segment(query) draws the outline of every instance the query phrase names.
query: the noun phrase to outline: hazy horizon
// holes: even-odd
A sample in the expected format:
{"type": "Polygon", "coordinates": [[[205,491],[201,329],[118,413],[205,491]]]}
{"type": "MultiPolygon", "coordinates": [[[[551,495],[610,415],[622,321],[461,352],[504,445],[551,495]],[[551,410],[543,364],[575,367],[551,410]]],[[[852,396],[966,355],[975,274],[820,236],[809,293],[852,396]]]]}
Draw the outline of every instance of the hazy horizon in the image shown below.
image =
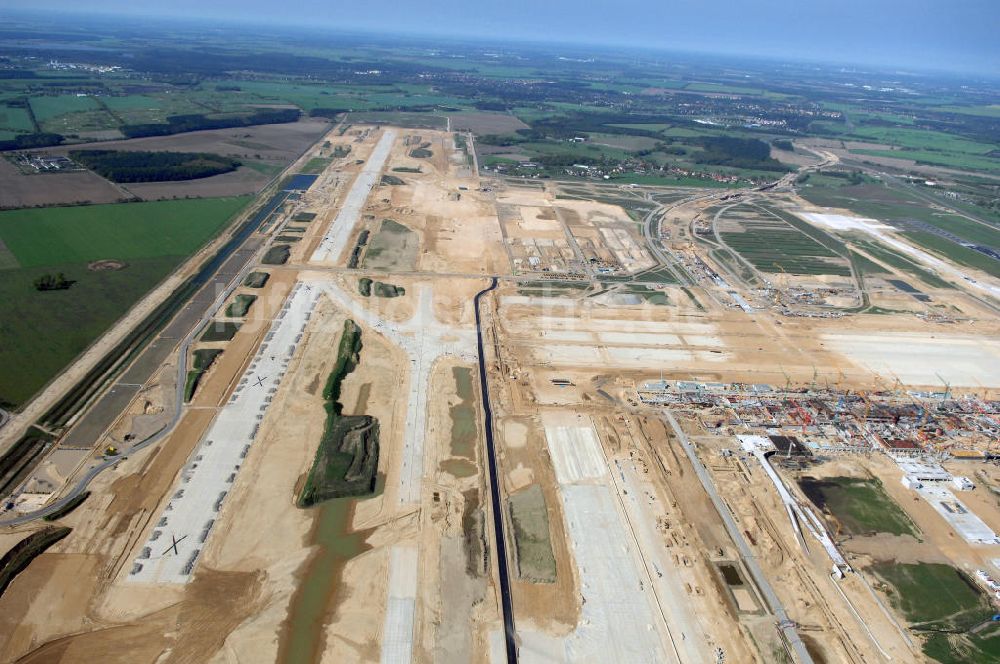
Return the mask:
{"type": "Polygon", "coordinates": [[[656,50],[737,56],[741,55],[838,64],[856,64],[921,71],[950,70],[963,73],[997,74],[1000,69],[1000,20],[990,2],[975,0],[945,9],[930,0],[871,2],[850,0],[819,6],[803,6],[780,0],[721,0],[709,6],[687,0],[672,0],[668,7],[643,0],[624,0],[613,5],[583,6],[560,0],[542,4],[516,0],[503,4],[474,5],[453,0],[427,0],[418,7],[396,2],[380,3],[376,18],[367,5],[299,0],[282,4],[279,12],[273,4],[250,0],[216,0],[209,4],[192,0],[175,0],[168,9],[122,0],[94,0],[85,12],[69,0],[39,0],[32,2],[8,2],[0,9],[30,12],[51,11],[102,16],[220,20],[234,23],[300,25],[316,29],[465,38],[487,38],[492,42],[523,41],[585,45],[627,46],[656,50]]]}

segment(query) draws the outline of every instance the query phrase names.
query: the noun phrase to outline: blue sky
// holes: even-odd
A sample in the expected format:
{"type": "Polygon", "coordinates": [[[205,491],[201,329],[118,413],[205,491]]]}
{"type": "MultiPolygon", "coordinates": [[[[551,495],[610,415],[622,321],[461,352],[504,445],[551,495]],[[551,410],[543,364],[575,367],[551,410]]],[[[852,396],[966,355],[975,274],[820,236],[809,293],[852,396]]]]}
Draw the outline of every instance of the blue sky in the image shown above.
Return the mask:
{"type": "MultiPolygon", "coordinates": [[[[85,4],[90,11],[127,14],[168,14],[185,17],[257,19],[347,29],[503,38],[629,45],[687,51],[760,55],[824,61],[870,63],[917,69],[950,69],[1000,74],[1000,7],[997,0],[470,0],[373,1],[313,0],[172,0],[168,3],[146,0],[90,0],[85,4]]],[[[0,0],[0,8],[82,10],[78,0],[0,0]]]]}

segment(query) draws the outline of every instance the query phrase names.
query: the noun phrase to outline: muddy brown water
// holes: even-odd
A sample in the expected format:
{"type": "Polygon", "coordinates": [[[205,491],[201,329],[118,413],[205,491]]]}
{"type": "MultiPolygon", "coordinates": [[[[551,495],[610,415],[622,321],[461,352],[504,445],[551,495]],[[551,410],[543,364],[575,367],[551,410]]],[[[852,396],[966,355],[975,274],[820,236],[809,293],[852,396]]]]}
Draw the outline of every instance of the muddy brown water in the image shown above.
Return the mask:
{"type": "Polygon", "coordinates": [[[312,508],[316,512],[309,540],[311,545],[317,547],[306,563],[298,579],[298,587],[293,595],[280,640],[278,660],[281,664],[312,664],[320,661],[325,645],[325,628],[342,598],[342,574],[347,561],[372,548],[365,543],[369,531],[350,531],[356,503],[355,499],[343,498],[328,501],[312,508]]]}
{"type": "Polygon", "coordinates": [[[446,472],[459,479],[474,476],[477,472],[477,466],[473,463],[461,458],[454,458],[440,462],[440,468],[446,472]]]}
{"type": "Polygon", "coordinates": [[[478,430],[475,405],[473,401],[472,370],[466,367],[454,367],[452,371],[456,386],[456,392],[461,401],[450,408],[450,416],[452,420],[451,443],[451,455],[458,457],[463,457],[469,460],[475,460],[475,450],[478,437],[478,430]]]}

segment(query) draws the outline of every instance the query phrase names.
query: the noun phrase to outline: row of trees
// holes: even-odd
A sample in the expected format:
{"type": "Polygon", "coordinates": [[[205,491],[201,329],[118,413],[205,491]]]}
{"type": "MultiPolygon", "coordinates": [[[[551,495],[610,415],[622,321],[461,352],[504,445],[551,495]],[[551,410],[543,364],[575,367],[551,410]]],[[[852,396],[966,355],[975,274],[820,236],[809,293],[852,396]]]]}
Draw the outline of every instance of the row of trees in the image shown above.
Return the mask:
{"type": "Polygon", "coordinates": [[[65,139],[62,135],[55,133],[48,133],[42,132],[38,133],[21,134],[12,139],[0,141],[0,151],[5,150],[20,150],[47,147],[59,145],[65,139]]]}
{"type": "Polygon", "coordinates": [[[232,128],[263,124],[278,124],[296,122],[302,113],[297,109],[259,109],[250,114],[213,117],[203,114],[192,114],[169,116],[166,123],[158,123],[127,125],[120,130],[128,138],[169,135],[200,130],[232,128]]]}

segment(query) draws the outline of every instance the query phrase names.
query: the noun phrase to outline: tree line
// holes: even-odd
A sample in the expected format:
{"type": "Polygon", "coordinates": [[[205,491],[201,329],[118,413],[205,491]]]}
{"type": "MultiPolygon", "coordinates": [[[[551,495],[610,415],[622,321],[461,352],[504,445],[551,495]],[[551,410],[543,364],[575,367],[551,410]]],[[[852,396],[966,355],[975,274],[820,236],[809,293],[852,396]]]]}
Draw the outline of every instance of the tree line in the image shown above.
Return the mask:
{"type": "Polygon", "coordinates": [[[253,114],[213,117],[203,114],[192,114],[169,116],[166,123],[156,123],[127,125],[120,129],[127,138],[170,135],[187,132],[211,129],[221,129],[264,124],[278,124],[296,122],[302,113],[297,109],[258,109],[253,114]]]}

